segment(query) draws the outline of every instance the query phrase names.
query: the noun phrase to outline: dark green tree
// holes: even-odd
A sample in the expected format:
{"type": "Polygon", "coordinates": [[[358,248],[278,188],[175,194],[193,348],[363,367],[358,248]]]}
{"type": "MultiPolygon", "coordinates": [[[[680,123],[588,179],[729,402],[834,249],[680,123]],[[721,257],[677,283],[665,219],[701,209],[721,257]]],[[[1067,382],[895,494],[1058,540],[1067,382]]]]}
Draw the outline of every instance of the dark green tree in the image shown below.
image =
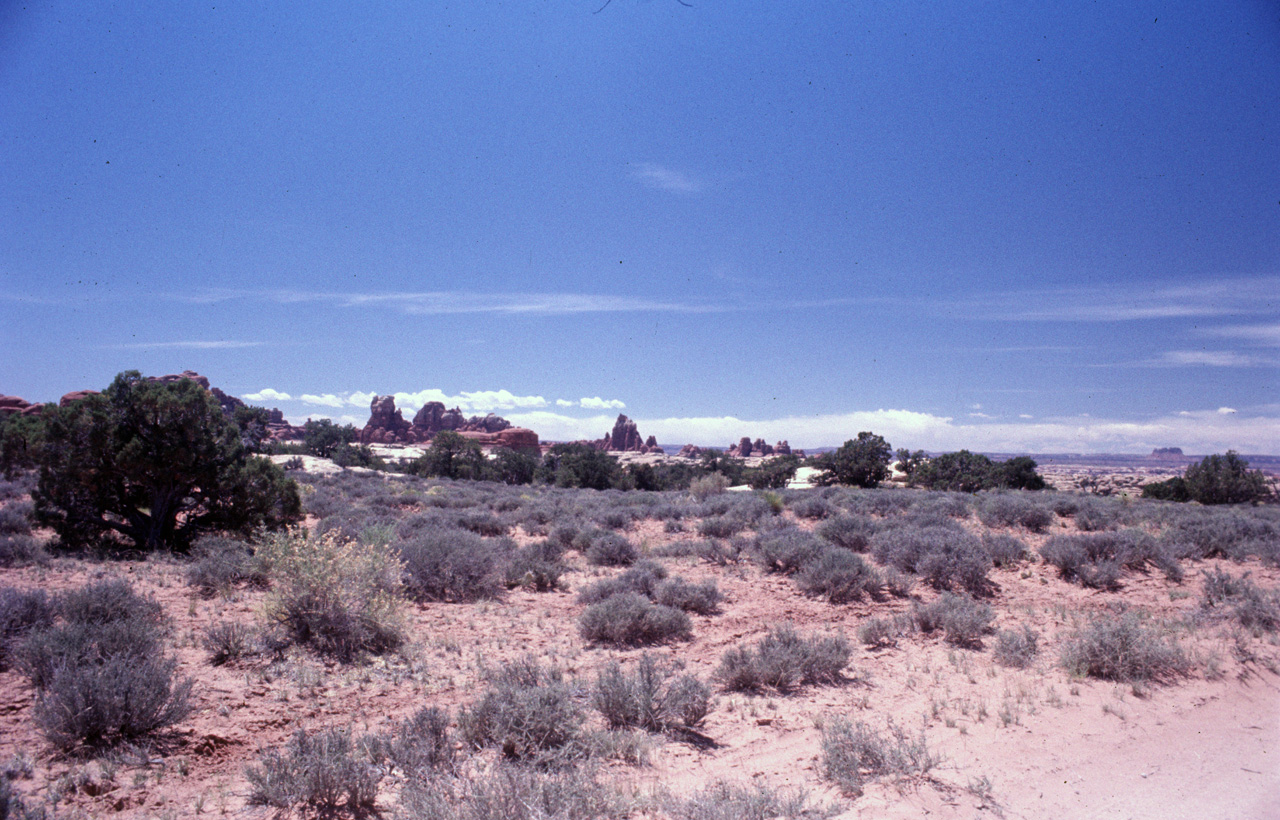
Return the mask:
{"type": "Polygon", "coordinates": [[[875,487],[889,476],[889,466],[892,450],[883,437],[866,431],[859,433],[856,439],[846,441],[838,450],[818,456],[815,465],[824,472],[817,474],[816,481],[819,485],[840,484],[868,488],[875,487]]]}
{"type": "Polygon", "coordinates": [[[1009,489],[1019,489],[1036,491],[1045,489],[1047,485],[1044,479],[1037,471],[1037,464],[1030,456],[1018,456],[1009,459],[998,465],[998,469],[996,477],[999,486],[1009,489]]]}
{"type": "Polygon", "coordinates": [[[1142,498],[1180,502],[1186,502],[1191,500],[1191,496],[1184,478],[1180,476],[1175,476],[1165,481],[1150,483],[1142,486],[1142,498]]]}
{"type": "Polygon", "coordinates": [[[719,473],[729,479],[730,486],[736,486],[745,483],[745,466],[742,460],[728,455],[724,451],[717,449],[704,449],[699,456],[699,462],[704,474],[719,473]]]}
{"type": "Polygon", "coordinates": [[[750,468],[745,471],[746,483],[753,489],[761,490],[768,489],[785,489],[788,482],[794,478],[801,460],[795,455],[782,455],[763,460],[757,468],[750,468]]]}
{"type": "Polygon", "coordinates": [[[358,433],[352,425],[338,425],[328,419],[309,420],[303,425],[304,435],[304,444],[309,454],[324,458],[330,458],[335,450],[341,446],[350,444],[356,440],[358,433]]]}
{"type": "Polygon", "coordinates": [[[251,452],[257,453],[263,452],[265,444],[271,433],[268,427],[271,416],[271,411],[262,407],[243,405],[235,407],[232,418],[240,431],[242,444],[251,452]]]}
{"type": "Polygon", "coordinates": [[[45,421],[43,413],[30,415],[18,414],[11,414],[6,417],[0,417],[0,472],[6,480],[12,479],[19,473],[35,468],[38,464],[41,450],[45,435],[45,421]]]}
{"type": "Polygon", "coordinates": [[[64,547],[83,547],[113,534],[141,550],[186,549],[199,533],[226,531],[247,535],[259,527],[277,528],[299,520],[301,505],[296,484],[268,459],[249,455],[241,440],[240,431],[209,392],[189,379],[165,384],[144,379],[135,370],[120,374],[104,393],[91,395],[48,414],[38,485],[34,495],[38,521],[55,529],[64,547]]]}
{"type": "Polygon", "coordinates": [[[416,461],[412,471],[419,475],[458,480],[482,480],[489,477],[488,462],[479,444],[451,430],[441,430],[432,437],[430,448],[416,461]]]}
{"type": "Polygon", "coordinates": [[[895,454],[897,461],[898,467],[906,476],[908,485],[914,485],[916,475],[920,468],[927,462],[927,458],[923,450],[911,451],[905,448],[899,448],[895,454]]]}
{"type": "Polygon", "coordinates": [[[626,477],[616,458],[586,443],[572,442],[554,445],[544,457],[535,477],[540,482],[566,488],[581,488],[603,490],[620,486],[626,477]]]}
{"type": "Polygon", "coordinates": [[[1183,479],[1191,499],[1207,505],[1222,504],[1249,503],[1263,500],[1272,495],[1266,478],[1260,470],[1248,470],[1248,461],[1242,458],[1234,451],[1229,451],[1224,455],[1216,454],[1205,457],[1202,461],[1187,468],[1183,479]]]}
{"type": "Polygon", "coordinates": [[[946,453],[933,458],[919,468],[916,473],[916,482],[927,489],[976,493],[981,490],[993,488],[999,485],[997,465],[984,455],[972,453],[966,450],[956,452],[946,453]]]}
{"type": "Polygon", "coordinates": [[[512,485],[522,485],[532,483],[536,471],[539,464],[539,458],[527,450],[517,450],[506,447],[499,447],[494,449],[490,465],[494,479],[512,485]]]}

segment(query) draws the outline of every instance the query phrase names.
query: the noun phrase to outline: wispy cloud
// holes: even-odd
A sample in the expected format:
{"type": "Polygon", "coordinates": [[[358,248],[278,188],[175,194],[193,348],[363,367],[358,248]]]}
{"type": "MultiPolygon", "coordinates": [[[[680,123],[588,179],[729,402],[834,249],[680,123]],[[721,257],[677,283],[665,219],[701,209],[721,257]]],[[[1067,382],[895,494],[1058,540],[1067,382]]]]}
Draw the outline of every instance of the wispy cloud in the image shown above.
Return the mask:
{"type": "Polygon", "coordinates": [[[681,171],[670,169],[654,163],[640,163],[632,173],[633,177],[648,187],[681,194],[695,194],[701,192],[705,186],[701,181],[681,171]]]}
{"type": "Polygon", "coordinates": [[[947,307],[989,319],[1016,321],[1115,322],[1161,319],[1264,315],[1276,312],[1275,294],[1280,291],[1280,277],[1261,277],[1224,279],[1208,282],[1180,285],[1118,285],[1025,292],[1009,292],[965,299],[952,303],[947,307]]]}
{"type": "Polygon", "coordinates": [[[341,307],[384,307],[412,315],[491,314],[522,315],[559,315],[597,313],[651,312],[699,314],[727,311],[733,309],[720,304],[665,301],[611,295],[571,293],[481,293],[465,291],[386,292],[350,293],[290,290],[264,291],[240,290],[218,290],[186,295],[172,295],[172,299],[201,304],[238,300],[269,302],[280,304],[326,303],[341,307]]]}
{"type": "Polygon", "coordinates": [[[130,343],[111,346],[111,349],[133,350],[156,349],[237,349],[263,346],[264,342],[248,341],[208,340],[187,340],[183,341],[140,343],[130,343]]]}
{"type": "Polygon", "coordinates": [[[1280,347],[1280,323],[1273,323],[1269,324],[1239,325],[1204,329],[1202,332],[1214,336],[1239,339],[1259,346],[1270,347],[1280,347]]]}
{"type": "Polygon", "coordinates": [[[1272,367],[1280,365],[1280,361],[1273,358],[1238,352],[1238,351],[1177,350],[1163,352],[1161,356],[1144,363],[1153,366],[1176,367],[1198,366],[1219,367],[1272,367]]]}

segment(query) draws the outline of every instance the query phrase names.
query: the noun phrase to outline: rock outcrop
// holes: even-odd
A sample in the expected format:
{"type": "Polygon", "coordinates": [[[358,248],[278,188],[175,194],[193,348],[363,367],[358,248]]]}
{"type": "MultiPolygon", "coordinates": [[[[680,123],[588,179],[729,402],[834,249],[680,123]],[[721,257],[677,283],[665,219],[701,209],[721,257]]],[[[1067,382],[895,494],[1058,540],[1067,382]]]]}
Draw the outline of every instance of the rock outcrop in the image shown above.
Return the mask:
{"type": "Polygon", "coordinates": [[[375,395],[371,402],[371,417],[359,433],[360,444],[375,444],[408,443],[416,440],[411,431],[412,424],[405,420],[401,411],[396,408],[394,396],[379,396],[375,395]]]}
{"type": "Polygon", "coordinates": [[[0,418],[15,414],[20,414],[39,411],[37,410],[42,405],[34,405],[21,398],[16,396],[0,395],[0,418]],[[36,407],[36,411],[31,409],[36,407]]]}
{"type": "Polygon", "coordinates": [[[59,407],[65,407],[88,396],[97,394],[100,391],[88,390],[80,390],[71,392],[63,395],[59,401],[59,407]]]}
{"type": "Polygon", "coordinates": [[[599,450],[614,452],[663,453],[662,449],[657,443],[655,437],[651,436],[647,441],[642,438],[638,431],[636,423],[628,418],[625,414],[620,414],[617,419],[613,428],[603,439],[591,443],[599,450]]]}
{"type": "Polygon", "coordinates": [[[428,402],[416,414],[411,425],[415,441],[426,441],[442,430],[465,432],[497,433],[512,428],[511,423],[505,419],[492,413],[482,416],[465,417],[459,408],[447,409],[442,402],[428,402]]]}
{"type": "Polygon", "coordinates": [[[695,459],[700,458],[703,452],[703,448],[692,444],[686,444],[677,452],[676,457],[695,459]]]}
{"type": "Polygon", "coordinates": [[[537,434],[530,429],[513,427],[509,421],[494,414],[466,418],[459,408],[447,409],[442,402],[429,402],[416,413],[411,424],[404,419],[402,411],[396,408],[394,396],[375,396],[371,403],[371,417],[359,434],[361,444],[426,443],[443,430],[453,431],[486,447],[508,447],[521,450],[538,449],[540,444],[537,434]]]}

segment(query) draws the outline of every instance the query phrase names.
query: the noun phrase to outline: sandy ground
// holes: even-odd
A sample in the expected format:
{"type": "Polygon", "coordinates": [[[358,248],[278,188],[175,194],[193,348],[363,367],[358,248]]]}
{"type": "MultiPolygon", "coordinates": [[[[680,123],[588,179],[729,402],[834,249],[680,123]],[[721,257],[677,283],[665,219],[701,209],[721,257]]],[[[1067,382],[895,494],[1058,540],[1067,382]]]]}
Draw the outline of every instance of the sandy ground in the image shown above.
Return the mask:
{"type": "MultiPolygon", "coordinates": [[[[1255,636],[1198,614],[1201,571],[1217,563],[1187,564],[1186,580],[1176,585],[1158,575],[1129,575],[1120,592],[1099,592],[1064,583],[1042,563],[993,572],[998,628],[1028,625],[1040,634],[1042,649],[1032,669],[1010,670],[994,663],[990,649],[957,649],[925,635],[904,636],[892,647],[871,651],[856,642],[857,629],[866,619],[909,610],[910,602],[894,600],[834,606],[802,595],[791,581],[747,565],[722,567],[684,558],[663,560],[671,572],[695,581],[713,577],[728,600],[716,616],[696,616],[692,641],[652,650],[709,679],[725,649],[760,638],[771,626],[789,621],[803,632],[843,631],[856,645],[844,685],[809,688],[788,696],[720,695],[699,744],[655,737],[648,767],[611,764],[611,771],[643,792],[661,787],[683,795],[720,779],[806,787],[817,801],[843,803],[843,818],[1189,818],[1262,820],[1280,816],[1280,652],[1275,636],[1255,636]],[[1127,606],[1164,618],[1194,660],[1194,673],[1172,684],[1140,687],[1070,677],[1056,662],[1063,639],[1092,616],[1111,616],[1127,606]],[[857,800],[841,796],[820,776],[820,725],[836,715],[882,728],[890,720],[913,734],[922,732],[942,762],[925,777],[872,783],[857,800]]],[[[635,660],[640,651],[588,647],[577,632],[575,594],[514,591],[501,600],[470,605],[430,604],[409,609],[410,643],[402,654],[346,667],[299,651],[280,663],[255,659],[213,668],[199,642],[205,628],[218,621],[259,622],[264,593],[243,589],[226,598],[202,599],[185,586],[182,565],[166,558],[134,563],[98,563],[58,558],[45,566],[0,570],[0,585],[64,589],[102,576],[123,576],[160,601],[172,618],[181,673],[196,679],[196,711],[148,750],[103,761],[59,757],[31,723],[32,690],[18,672],[0,672],[0,762],[19,773],[13,785],[32,802],[58,798],[58,817],[162,818],[208,814],[267,818],[272,812],[249,805],[245,770],[263,749],[280,745],[296,730],[348,725],[358,732],[385,730],[427,704],[455,708],[474,699],[481,686],[481,667],[530,653],[560,666],[586,687],[607,659],[635,660]]],[[[641,520],[626,535],[647,550],[690,536],[666,533],[659,522],[641,520]]],[[[1258,565],[1223,565],[1235,575],[1247,568],[1260,587],[1280,588],[1280,571],[1258,565]]],[[[617,571],[589,568],[571,553],[579,568],[567,578],[573,589],[617,571]]],[[[379,804],[391,815],[398,783],[385,779],[379,804]]],[[[1048,536],[1019,534],[1034,546],[1048,536]]],[[[915,595],[927,600],[935,593],[918,587],[915,595]]]]}

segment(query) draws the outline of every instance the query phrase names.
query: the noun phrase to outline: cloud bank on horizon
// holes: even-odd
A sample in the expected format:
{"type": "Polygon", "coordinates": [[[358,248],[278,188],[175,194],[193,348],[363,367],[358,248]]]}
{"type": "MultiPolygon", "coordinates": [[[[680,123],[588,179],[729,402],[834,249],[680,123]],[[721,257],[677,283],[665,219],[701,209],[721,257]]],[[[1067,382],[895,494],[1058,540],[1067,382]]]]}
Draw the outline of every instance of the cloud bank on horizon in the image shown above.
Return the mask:
{"type": "MultiPolygon", "coordinates": [[[[1227,405],[1210,410],[1182,411],[1138,421],[1081,416],[1035,418],[1024,413],[1009,419],[975,411],[966,413],[967,421],[915,411],[890,409],[768,419],[746,419],[734,416],[660,418],[641,415],[634,418],[642,435],[654,435],[662,445],[694,444],[727,448],[743,436],[775,442],[786,440],[795,448],[835,447],[866,429],[886,437],[893,446],[938,451],[965,449],[988,452],[1073,453],[1144,453],[1158,447],[1179,446],[1189,453],[1238,452],[1272,454],[1276,449],[1276,434],[1280,427],[1280,404],[1243,413],[1227,405]]],[[[545,442],[598,439],[612,428],[615,415],[572,416],[546,408],[551,404],[539,396],[517,396],[506,390],[464,392],[452,396],[436,389],[390,393],[408,417],[430,400],[478,413],[499,411],[512,425],[534,429],[545,442]]],[[[286,393],[269,388],[240,396],[251,403],[275,402],[291,409],[299,404],[308,405],[306,413],[285,412],[293,423],[322,418],[360,427],[368,420],[368,413],[353,412],[356,407],[367,408],[377,394],[357,391],[341,395],[303,394],[295,399],[286,393]],[[309,407],[326,407],[349,412],[335,413],[309,407]]],[[[596,398],[554,401],[559,409],[609,410],[625,408],[624,402],[596,398]]]]}

